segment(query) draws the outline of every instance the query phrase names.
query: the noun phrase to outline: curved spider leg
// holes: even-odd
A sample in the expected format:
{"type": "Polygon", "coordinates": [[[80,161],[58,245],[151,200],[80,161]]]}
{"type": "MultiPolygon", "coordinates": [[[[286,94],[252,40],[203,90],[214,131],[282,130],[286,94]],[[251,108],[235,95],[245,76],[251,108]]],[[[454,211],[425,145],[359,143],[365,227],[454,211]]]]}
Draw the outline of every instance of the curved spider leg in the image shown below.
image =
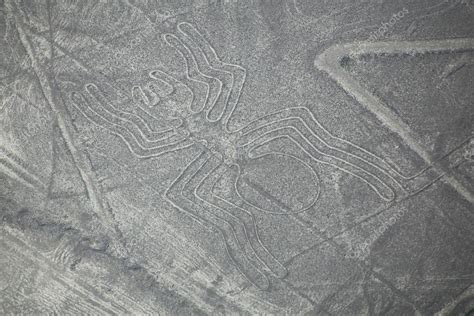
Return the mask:
{"type": "Polygon", "coordinates": [[[181,38],[190,51],[192,52],[199,67],[204,74],[216,79],[219,83],[219,92],[216,101],[213,106],[214,107],[209,108],[206,114],[206,119],[212,122],[217,122],[222,118],[225,109],[229,100],[233,83],[233,77],[231,73],[214,67],[210,64],[208,57],[197,41],[193,38],[193,34],[186,32],[186,27],[187,23],[180,23],[177,27],[178,31],[177,35],[181,38]]]}
{"type": "Polygon", "coordinates": [[[174,94],[179,93],[179,91],[186,91],[190,96],[190,100],[185,107],[190,111],[194,108],[196,108],[197,99],[192,89],[187,85],[179,80],[168,74],[160,70],[156,69],[157,70],[152,70],[149,74],[150,78],[164,83],[172,87],[173,89],[172,91],[168,90],[166,95],[160,97],[165,98],[174,94]]]}
{"type": "Polygon", "coordinates": [[[305,130],[308,139],[312,139],[312,142],[319,142],[332,153],[333,156],[338,155],[347,161],[364,168],[377,175],[381,179],[388,183],[392,182],[407,192],[413,192],[417,190],[438,177],[438,173],[434,171],[431,165],[424,168],[414,174],[408,176],[402,173],[394,166],[380,157],[361,147],[351,142],[333,135],[317,120],[312,112],[307,107],[293,107],[267,115],[250,123],[245,127],[241,129],[242,134],[260,129],[263,134],[265,128],[270,129],[272,125],[283,120],[290,121],[299,121],[298,125],[305,130]]]}
{"type": "Polygon", "coordinates": [[[384,200],[391,201],[395,198],[395,192],[389,185],[370,171],[360,166],[347,161],[338,156],[333,156],[323,151],[324,148],[320,149],[302,135],[301,131],[292,126],[286,126],[284,127],[276,128],[266,133],[258,135],[254,140],[242,146],[251,159],[259,157],[253,155],[254,150],[275,139],[286,137],[295,143],[304,153],[308,155],[316,162],[331,165],[353,176],[358,178],[364,182],[384,200]]]}
{"type": "Polygon", "coordinates": [[[399,185],[398,174],[397,170],[395,169],[381,158],[357,145],[353,143],[333,135],[316,119],[311,111],[305,107],[293,107],[269,114],[250,123],[241,130],[244,135],[251,132],[259,130],[263,133],[267,130],[271,129],[274,125],[282,124],[282,122],[287,122],[287,124],[292,124],[299,129],[304,132],[307,139],[313,142],[318,142],[328,150],[330,154],[334,155],[338,154],[343,156],[345,160],[350,161],[355,160],[359,164],[364,165],[366,169],[373,169],[373,172],[377,172],[380,177],[388,177],[399,185]]]}
{"type": "Polygon", "coordinates": [[[216,220],[223,222],[223,226],[230,228],[233,237],[235,241],[241,248],[246,259],[256,267],[261,266],[261,261],[257,256],[253,249],[248,237],[247,228],[239,217],[237,217],[223,209],[204,200],[198,193],[203,193],[205,187],[204,184],[210,175],[219,167],[225,168],[222,162],[222,157],[218,158],[212,154],[211,154],[200,168],[199,171],[199,175],[189,180],[184,187],[183,193],[185,197],[194,203],[210,211],[216,218],[216,220]]]}
{"type": "Polygon", "coordinates": [[[348,155],[353,157],[356,159],[364,160],[370,166],[389,174],[397,184],[402,184],[406,180],[410,180],[422,174],[427,168],[423,169],[418,173],[411,175],[405,175],[395,166],[386,161],[380,157],[356,144],[331,134],[325,127],[320,124],[309,109],[305,107],[296,107],[289,109],[293,112],[298,115],[314,131],[324,139],[327,139],[327,146],[331,148],[330,142],[332,145],[334,150],[345,151],[348,155]]]}
{"type": "Polygon", "coordinates": [[[97,105],[94,110],[103,116],[109,118],[111,122],[115,122],[118,124],[127,126],[128,128],[137,132],[145,139],[165,139],[174,134],[174,130],[172,128],[168,128],[158,131],[153,131],[143,118],[138,115],[125,111],[117,109],[107,98],[98,86],[92,83],[87,83],[85,87],[86,96],[89,96],[91,100],[90,105],[97,105]]]}
{"type": "Polygon", "coordinates": [[[186,34],[194,40],[199,46],[205,56],[207,56],[208,63],[214,68],[229,73],[232,77],[232,86],[229,98],[228,99],[220,117],[221,117],[226,128],[226,132],[231,132],[228,128],[228,123],[240,99],[241,93],[243,89],[246,78],[246,69],[236,64],[232,64],[221,61],[216,52],[216,51],[200,32],[192,25],[185,22],[178,24],[178,28],[181,32],[186,34]]]}
{"type": "Polygon", "coordinates": [[[195,189],[195,194],[200,201],[210,207],[218,209],[222,213],[224,213],[229,222],[233,222],[236,227],[241,230],[241,234],[245,235],[245,240],[247,240],[249,248],[246,252],[253,262],[260,262],[264,269],[279,278],[284,278],[288,273],[287,269],[270,252],[263,244],[260,238],[255,217],[250,211],[214,194],[215,187],[224,174],[228,169],[225,165],[219,164],[214,167],[195,189]]]}
{"type": "Polygon", "coordinates": [[[133,132],[128,128],[124,127],[123,121],[111,122],[102,116],[91,107],[91,103],[94,102],[90,95],[88,99],[82,94],[74,91],[71,96],[72,103],[77,110],[87,119],[97,126],[105,129],[122,139],[133,154],[140,158],[150,158],[157,157],[170,152],[190,147],[194,144],[191,141],[176,134],[171,135],[166,139],[154,140],[148,140],[143,144],[144,142],[141,135],[133,132]]]}
{"type": "Polygon", "coordinates": [[[200,178],[204,175],[201,171],[202,167],[209,159],[209,153],[203,152],[188,165],[165,192],[166,199],[175,207],[193,218],[208,229],[210,225],[221,234],[226,249],[227,255],[232,263],[245,278],[254,285],[261,289],[267,289],[269,286],[269,282],[266,276],[257,269],[249,262],[235,238],[233,227],[228,222],[224,221],[207,209],[200,206],[188,198],[190,197],[189,190],[194,193],[194,188],[190,188],[188,183],[196,177],[200,178]]]}
{"type": "Polygon", "coordinates": [[[209,109],[214,107],[221,90],[221,86],[219,81],[215,78],[207,76],[200,71],[198,64],[195,57],[190,49],[179,38],[174,35],[170,34],[164,34],[163,39],[168,45],[176,49],[185,61],[187,70],[187,76],[191,81],[203,84],[206,86],[206,95],[205,102],[201,108],[194,112],[208,111],[209,109]],[[215,95],[214,96],[211,101],[211,95],[215,95]],[[218,93],[214,93],[217,88],[218,93]]]}
{"type": "Polygon", "coordinates": [[[395,199],[395,193],[388,183],[394,183],[398,184],[384,169],[354,154],[335,147],[321,136],[325,133],[320,127],[322,126],[315,120],[308,121],[308,118],[294,111],[301,111],[301,108],[291,108],[268,115],[252,122],[240,130],[241,134],[240,145],[247,148],[251,154],[252,150],[273,137],[274,134],[281,136],[286,134],[297,143],[303,149],[314,158],[321,162],[333,165],[361,179],[377,192],[383,199],[390,200],[395,199]]]}

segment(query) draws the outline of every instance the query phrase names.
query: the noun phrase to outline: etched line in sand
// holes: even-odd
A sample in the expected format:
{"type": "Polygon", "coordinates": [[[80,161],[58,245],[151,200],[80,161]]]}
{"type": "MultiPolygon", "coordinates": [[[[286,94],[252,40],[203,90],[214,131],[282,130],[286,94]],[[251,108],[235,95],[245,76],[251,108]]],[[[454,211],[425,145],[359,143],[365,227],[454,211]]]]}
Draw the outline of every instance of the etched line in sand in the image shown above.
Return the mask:
{"type": "Polygon", "coordinates": [[[345,44],[337,44],[330,47],[320,54],[315,60],[314,64],[318,69],[327,73],[337,82],[341,85],[344,90],[370,111],[375,114],[378,119],[401,137],[408,146],[415,152],[435,171],[439,174],[445,174],[441,180],[448,184],[467,200],[474,204],[474,197],[473,193],[463,186],[456,178],[449,174],[447,168],[435,162],[428,150],[418,141],[418,137],[406,123],[392,110],[387,106],[376,96],[365,89],[360,83],[345,72],[341,65],[341,61],[345,58],[374,54],[391,56],[416,55],[473,51],[474,49],[474,38],[462,38],[456,39],[417,41],[371,42],[357,42],[345,44]]]}
{"type": "Polygon", "coordinates": [[[46,185],[31,169],[25,161],[15,154],[2,146],[0,146],[0,168],[3,172],[11,177],[16,180],[21,182],[29,187],[36,189],[43,193],[44,193],[47,187],[46,185]]]}
{"type": "Polygon", "coordinates": [[[48,73],[44,70],[39,61],[35,56],[33,46],[25,29],[23,13],[16,6],[11,0],[7,0],[5,4],[7,15],[13,18],[21,42],[26,51],[31,63],[36,78],[40,86],[43,95],[51,109],[69,151],[85,185],[88,196],[93,206],[93,209],[104,225],[115,236],[120,236],[120,232],[118,232],[112,214],[108,211],[97,184],[89,161],[83,152],[76,147],[73,137],[71,123],[63,106],[60,105],[60,100],[54,93],[53,84],[48,73]]]}

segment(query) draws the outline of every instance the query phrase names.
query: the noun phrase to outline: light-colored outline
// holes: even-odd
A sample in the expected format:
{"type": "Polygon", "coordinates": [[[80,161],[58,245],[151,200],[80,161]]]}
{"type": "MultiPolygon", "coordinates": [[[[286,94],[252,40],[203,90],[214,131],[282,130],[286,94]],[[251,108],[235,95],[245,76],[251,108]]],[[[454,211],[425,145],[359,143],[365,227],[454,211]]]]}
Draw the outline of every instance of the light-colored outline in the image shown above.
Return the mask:
{"type": "Polygon", "coordinates": [[[189,183],[197,176],[205,178],[207,174],[201,172],[203,167],[212,159],[207,152],[202,152],[189,163],[171,185],[166,190],[164,196],[174,207],[191,217],[206,228],[209,223],[220,233],[226,249],[227,255],[229,259],[242,275],[246,277],[249,282],[261,289],[267,289],[269,285],[267,277],[249,261],[245,255],[241,254],[243,251],[238,243],[233,225],[226,220],[214,214],[194,201],[192,201],[196,198],[194,189],[200,185],[189,187],[189,183]],[[219,227],[219,222],[224,223],[226,228],[219,227]],[[226,237],[230,234],[233,238],[226,237]],[[229,243],[234,241],[233,246],[229,243]],[[254,276],[249,275],[250,272],[254,276]]]}
{"type": "Polygon", "coordinates": [[[439,174],[444,174],[442,181],[448,184],[467,200],[474,204],[474,195],[466,188],[454,177],[448,174],[446,168],[436,163],[426,148],[417,140],[418,136],[412,130],[398,115],[387,106],[377,97],[362,86],[358,81],[353,78],[342,68],[341,63],[344,59],[364,55],[386,55],[390,56],[405,55],[416,55],[459,52],[470,51],[474,50],[474,38],[463,38],[459,39],[432,40],[418,41],[397,41],[389,42],[385,41],[377,42],[357,42],[333,45],[317,56],[314,63],[318,69],[327,73],[351,96],[375,115],[379,120],[402,138],[405,143],[439,174]]]}
{"type": "Polygon", "coordinates": [[[0,145],[0,170],[14,179],[20,181],[28,186],[38,190],[44,193],[47,187],[45,183],[33,172],[26,162],[19,157],[15,154],[4,147],[0,145]]]}
{"type": "MultiPolygon", "coordinates": [[[[17,231],[6,226],[0,227],[0,236],[3,243],[21,258],[22,257],[31,262],[36,266],[41,269],[53,280],[59,283],[70,290],[76,295],[89,302],[90,307],[105,313],[120,314],[130,312],[148,313],[155,312],[150,306],[142,306],[136,303],[136,301],[126,295],[118,292],[105,295],[98,295],[93,286],[81,279],[74,273],[65,269],[61,264],[48,258],[47,255],[39,251],[30,245],[28,241],[17,231]]],[[[106,286],[98,283],[93,285],[96,286],[106,286]]]]}
{"type": "Polygon", "coordinates": [[[182,40],[176,36],[168,33],[163,35],[163,40],[170,46],[176,49],[186,62],[186,76],[187,80],[194,81],[205,84],[207,87],[206,100],[204,105],[194,113],[205,111],[207,120],[211,122],[217,122],[221,121],[225,127],[226,132],[231,133],[228,125],[239,101],[246,79],[246,70],[241,66],[224,62],[219,58],[215,49],[194,26],[186,22],[180,22],[177,27],[178,31],[177,34],[182,40]],[[208,105],[210,96],[212,82],[217,82],[218,86],[218,91],[217,95],[213,97],[212,103],[208,105]],[[217,101],[222,98],[222,94],[223,86],[225,91],[226,90],[222,108],[216,108],[217,101]],[[173,45],[167,38],[173,38],[179,45],[173,45]],[[195,76],[202,79],[193,79],[191,75],[192,69],[195,76]],[[214,110],[218,111],[218,115],[215,119],[213,115],[214,110]],[[212,79],[209,83],[205,78],[212,79]],[[220,79],[217,77],[224,77],[227,79],[220,79]]]}

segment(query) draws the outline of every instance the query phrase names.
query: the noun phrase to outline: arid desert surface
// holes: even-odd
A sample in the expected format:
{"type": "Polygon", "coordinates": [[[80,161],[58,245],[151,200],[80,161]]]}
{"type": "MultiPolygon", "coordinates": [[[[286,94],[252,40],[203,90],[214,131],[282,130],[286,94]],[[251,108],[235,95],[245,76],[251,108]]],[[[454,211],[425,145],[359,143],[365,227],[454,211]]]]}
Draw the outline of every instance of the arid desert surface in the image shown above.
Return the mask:
{"type": "Polygon", "coordinates": [[[36,1],[0,0],[0,314],[181,315],[251,314],[297,315],[474,315],[474,2],[467,0],[248,0],[200,0],[36,1]]]}

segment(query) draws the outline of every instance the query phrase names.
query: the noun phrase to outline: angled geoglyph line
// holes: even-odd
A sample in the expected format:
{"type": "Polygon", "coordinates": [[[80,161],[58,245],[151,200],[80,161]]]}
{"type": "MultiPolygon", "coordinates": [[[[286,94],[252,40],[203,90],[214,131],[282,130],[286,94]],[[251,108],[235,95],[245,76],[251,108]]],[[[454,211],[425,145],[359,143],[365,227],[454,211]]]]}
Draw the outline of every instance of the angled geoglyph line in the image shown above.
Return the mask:
{"type": "Polygon", "coordinates": [[[89,160],[85,153],[76,147],[73,137],[72,130],[72,124],[62,101],[54,92],[54,85],[48,72],[43,67],[34,52],[33,45],[29,37],[25,23],[26,19],[23,13],[12,0],[6,0],[5,5],[7,16],[13,20],[21,43],[26,51],[28,57],[31,62],[33,73],[39,84],[41,91],[51,110],[53,116],[56,120],[61,134],[72,157],[75,165],[79,172],[82,180],[85,186],[88,197],[96,214],[100,219],[105,228],[119,241],[118,246],[120,252],[127,252],[121,243],[121,234],[116,226],[115,221],[111,213],[107,211],[107,204],[102,196],[89,160]]]}
{"type": "Polygon", "coordinates": [[[35,174],[28,165],[28,164],[15,154],[8,150],[2,146],[0,146],[0,170],[3,170],[4,173],[22,183],[28,186],[33,188],[38,189],[43,192],[46,190],[46,184],[39,178],[35,174]]]}
{"type": "Polygon", "coordinates": [[[339,83],[346,92],[353,97],[362,105],[376,115],[378,119],[389,127],[393,132],[397,133],[410,148],[415,152],[430,166],[439,174],[444,174],[442,180],[448,184],[467,200],[474,204],[474,195],[455,178],[449,174],[446,168],[436,163],[426,148],[418,141],[418,137],[406,123],[392,110],[377,97],[366,89],[356,80],[342,68],[341,63],[344,58],[374,54],[379,55],[395,56],[400,55],[415,55],[439,53],[446,53],[474,51],[474,38],[461,38],[459,39],[433,40],[420,41],[368,42],[357,42],[345,44],[337,44],[330,47],[320,54],[315,60],[315,66],[322,71],[327,72],[335,81],[339,83]]]}
{"type": "Polygon", "coordinates": [[[86,301],[88,306],[98,312],[116,314],[121,314],[134,311],[146,311],[132,300],[127,300],[127,305],[122,301],[123,297],[102,297],[98,296],[91,286],[82,281],[78,281],[74,274],[64,269],[59,269],[58,265],[47,259],[43,254],[36,250],[20,237],[13,234],[8,227],[0,229],[0,235],[4,245],[9,248],[15,253],[26,259],[31,261],[53,279],[58,282],[66,288],[71,290],[75,294],[82,298],[86,301]]]}

